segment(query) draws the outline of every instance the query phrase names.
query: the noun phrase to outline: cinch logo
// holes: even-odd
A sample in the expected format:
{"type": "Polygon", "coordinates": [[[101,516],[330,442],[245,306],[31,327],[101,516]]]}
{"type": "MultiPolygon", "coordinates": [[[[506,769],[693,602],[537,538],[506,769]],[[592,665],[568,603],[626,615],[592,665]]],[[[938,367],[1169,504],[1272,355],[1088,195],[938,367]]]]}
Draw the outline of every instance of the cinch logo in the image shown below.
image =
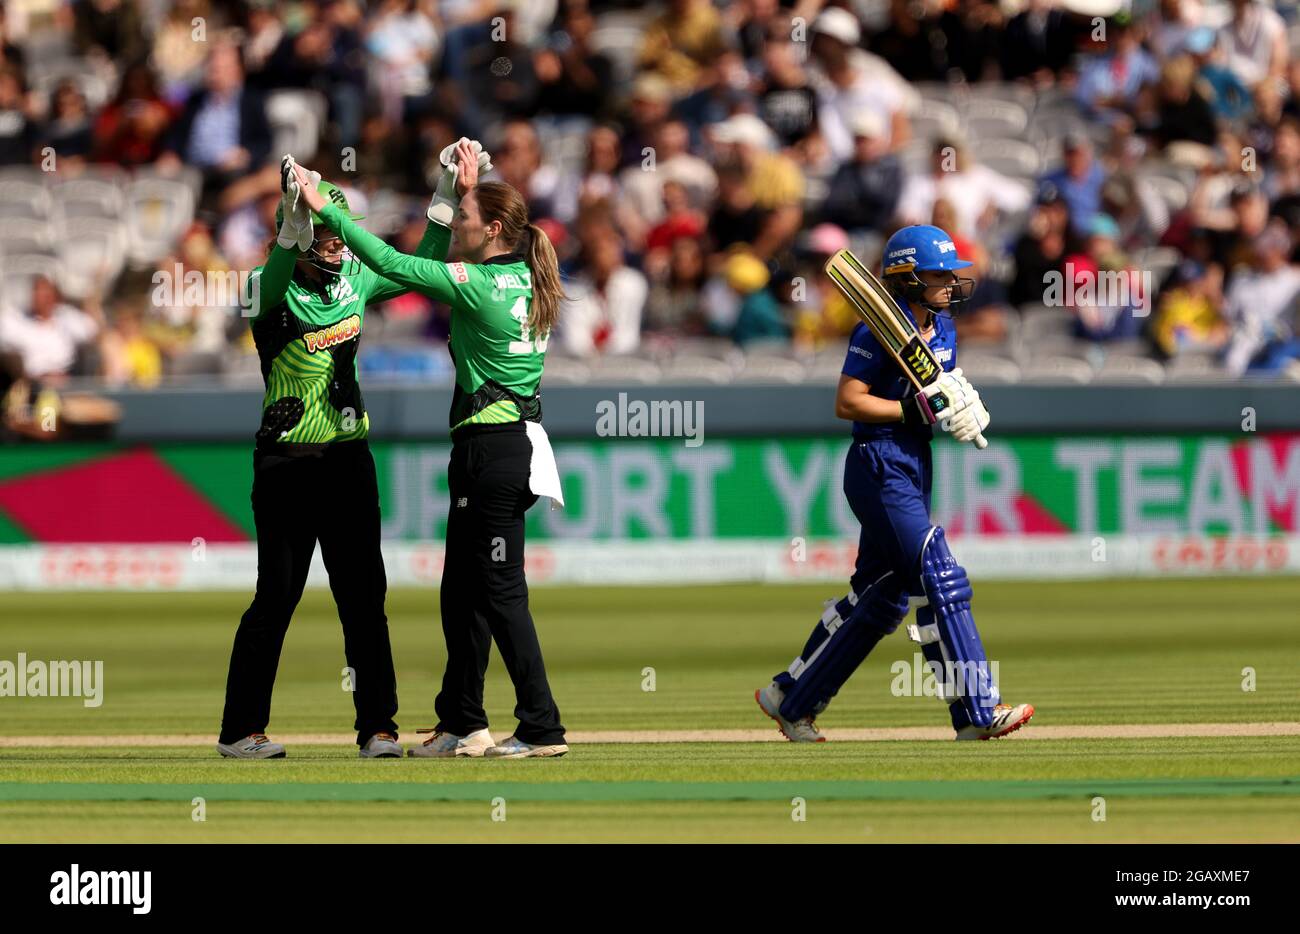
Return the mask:
{"type": "Polygon", "coordinates": [[[340,321],[321,329],[303,334],[303,340],[309,352],[314,353],[319,350],[334,346],[359,336],[361,329],[361,320],[359,315],[354,314],[340,321]]]}
{"type": "Polygon", "coordinates": [[[134,915],[148,914],[151,909],[151,871],[93,871],[81,872],[78,864],[73,863],[69,872],[59,871],[53,873],[50,878],[51,883],[50,902],[54,905],[131,905],[134,915]]]}
{"type": "Polygon", "coordinates": [[[949,241],[935,241],[935,245],[941,254],[951,252],[955,252],[956,248],[953,242],[949,241]]]}
{"type": "Polygon", "coordinates": [[[952,358],[952,350],[949,348],[944,348],[940,347],[933,350],[936,359],[940,362],[946,362],[952,358]]]}

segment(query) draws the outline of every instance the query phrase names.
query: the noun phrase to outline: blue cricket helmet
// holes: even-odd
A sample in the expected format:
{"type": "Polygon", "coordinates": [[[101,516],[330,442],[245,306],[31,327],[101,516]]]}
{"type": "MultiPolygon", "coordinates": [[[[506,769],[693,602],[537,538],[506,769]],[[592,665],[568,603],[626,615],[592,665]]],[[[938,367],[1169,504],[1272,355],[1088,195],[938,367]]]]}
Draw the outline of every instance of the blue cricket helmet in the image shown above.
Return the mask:
{"type": "Polygon", "coordinates": [[[901,272],[922,271],[949,271],[971,267],[972,263],[959,258],[956,247],[950,235],[938,227],[930,225],[915,225],[902,228],[890,237],[884,248],[882,263],[882,275],[893,275],[901,272]]]}
{"type": "Polygon", "coordinates": [[[974,292],[974,280],[954,275],[947,303],[935,304],[925,301],[925,293],[929,287],[917,276],[917,272],[954,272],[973,266],[971,262],[961,259],[951,236],[940,228],[930,225],[915,225],[902,228],[892,235],[885,245],[882,258],[882,278],[885,285],[898,297],[913,305],[919,305],[934,314],[952,315],[974,292]]]}

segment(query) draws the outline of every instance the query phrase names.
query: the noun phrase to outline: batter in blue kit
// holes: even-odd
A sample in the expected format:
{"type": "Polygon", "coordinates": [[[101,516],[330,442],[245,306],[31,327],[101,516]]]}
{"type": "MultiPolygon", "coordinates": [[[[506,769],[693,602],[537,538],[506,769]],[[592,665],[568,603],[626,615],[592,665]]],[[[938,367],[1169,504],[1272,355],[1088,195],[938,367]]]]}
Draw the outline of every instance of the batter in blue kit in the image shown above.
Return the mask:
{"type": "Polygon", "coordinates": [[[906,629],[932,670],[958,739],[994,739],[1018,729],[1034,715],[1032,705],[1002,705],[971,610],[972,585],[948,547],[944,530],[931,522],[933,411],[943,411],[939,425],[959,441],[971,441],[989,425],[989,411],[957,365],[956,331],[951,316],[970,295],[974,282],[957,274],[972,264],[959,258],[950,236],[935,226],[904,227],[886,242],[881,280],[915,323],[945,372],[920,394],[864,323],[852,333],[837,392],[836,415],[853,423],[843,482],[844,493],[861,528],[856,565],[846,597],[829,602],[798,657],[754,696],[762,709],[792,742],[820,742],[826,739],[814,721],[875,646],[902,624],[911,606],[916,606],[916,621],[906,629]],[[936,406],[931,400],[942,393],[948,404],[936,406]]]}

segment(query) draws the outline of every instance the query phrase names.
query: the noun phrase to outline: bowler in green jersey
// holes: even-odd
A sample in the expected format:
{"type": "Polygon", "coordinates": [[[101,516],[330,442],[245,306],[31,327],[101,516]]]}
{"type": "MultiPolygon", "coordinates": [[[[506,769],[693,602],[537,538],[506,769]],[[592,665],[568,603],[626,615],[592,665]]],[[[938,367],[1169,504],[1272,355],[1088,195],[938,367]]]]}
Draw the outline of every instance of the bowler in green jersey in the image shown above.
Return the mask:
{"type": "Polygon", "coordinates": [[[434,757],[480,756],[507,758],[558,756],[567,752],[564,729],[547,680],[536,629],[529,611],[524,565],[524,516],[542,494],[563,503],[553,455],[541,422],[540,384],[547,343],[563,298],[555,252],[544,231],[529,222],[522,195],[501,182],[476,183],[479,170],[490,165],[470,140],[444,151],[444,169],[427,214],[436,227],[434,255],[446,250],[449,261],[402,254],[354,223],[345,212],[309,188],[303,188],[309,205],[365,265],[384,277],[452,307],[450,349],[455,362],[456,381],[449,421],[453,446],[448,475],[451,499],[440,607],[449,660],[435,705],[439,722],[431,737],[410,755],[434,757]],[[498,743],[492,739],[483,705],[483,689],[490,648],[494,639],[515,686],[517,727],[512,735],[498,743]]]}

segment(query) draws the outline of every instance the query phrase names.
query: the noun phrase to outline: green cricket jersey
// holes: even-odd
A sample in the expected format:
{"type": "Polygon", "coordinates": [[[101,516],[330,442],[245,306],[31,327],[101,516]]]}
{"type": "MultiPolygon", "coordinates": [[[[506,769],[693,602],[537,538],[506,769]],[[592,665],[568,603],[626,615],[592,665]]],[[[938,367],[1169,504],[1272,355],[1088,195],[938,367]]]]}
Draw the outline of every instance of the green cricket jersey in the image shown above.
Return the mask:
{"type": "MultiPolygon", "coordinates": [[[[253,269],[248,281],[248,296],[253,311],[252,330],[265,384],[262,423],[256,438],[260,447],[288,452],[319,450],[334,442],[361,439],[368,436],[369,422],[358,380],[357,354],[367,303],[380,302],[408,291],[408,287],[386,278],[363,266],[355,274],[334,276],[323,288],[294,275],[299,252],[274,244],[265,265],[253,269]]],[[[448,239],[444,229],[430,223],[417,250],[422,255],[433,255],[439,230],[444,231],[441,246],[444,256],[448,239]]]]}
{"type": "MultiPolygon", "coordinates": [[[[348,218],[332,203],[319,212],[323,220],[336,232],[356,256],[394,282],[452,307],[450,347],[456,370],[456,382],[449,422],[452,431],[467,425],[541,420],[541,408],[539,392],[548,335],[533,336],[528,324],[532,293],[531,272],[522,254],[504,254],[480,264],[441,261],[401,253],[348,218]]],[[[445,256],[450,239],[450,229],[432,224],[436,228],[434,254],[445,256]]]]}

